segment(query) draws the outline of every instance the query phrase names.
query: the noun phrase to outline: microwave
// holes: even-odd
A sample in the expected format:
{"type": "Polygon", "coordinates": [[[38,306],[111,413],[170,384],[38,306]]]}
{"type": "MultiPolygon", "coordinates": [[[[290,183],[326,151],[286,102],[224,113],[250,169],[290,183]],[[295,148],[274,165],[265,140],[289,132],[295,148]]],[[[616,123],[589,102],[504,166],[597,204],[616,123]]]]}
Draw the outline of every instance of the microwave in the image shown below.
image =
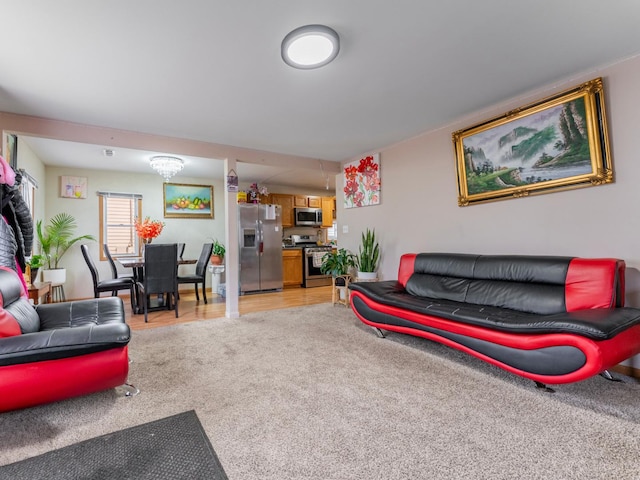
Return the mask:
{"type": "Polygon", "coordinates": [[[322,210],[318,208],[294,208],[295,226],[310,226],[317,227],[322,225],[322,210]]]}

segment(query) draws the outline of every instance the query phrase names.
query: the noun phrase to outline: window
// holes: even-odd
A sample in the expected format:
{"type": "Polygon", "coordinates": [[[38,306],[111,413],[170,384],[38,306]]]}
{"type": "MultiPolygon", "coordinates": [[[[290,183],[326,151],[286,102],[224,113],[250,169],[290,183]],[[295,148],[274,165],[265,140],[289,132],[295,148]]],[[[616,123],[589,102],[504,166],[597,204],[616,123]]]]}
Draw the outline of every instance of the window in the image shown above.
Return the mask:
{"type": "Polygon", "coordinates": [[[336,220],[333,220],[332,227],[328,228],[327,231],[327,240],[329,241],[333,241],[337,240],[337,224],[336,220]]]}
{"type": "MultiPolygon", "coordinates": [[[[134,224],[135,219],[141,216],[142,208],[142,196],[138,194],[99,192],[99,206],[101,215],[100,222],[100,246],[107,244],[112,256],[139,256],[140,248],[139,241],[134,224]]],[[[100,260],[106,260],[102,248],[100,248],[100,260]]]]}
{"type": "Polygon", "coordinates": [[[38,182],[30,175],[23,169],[18,170],[22,177],[22,180],[20,186],[20,191],[24,201],[28,208],[33,220],[35,217],[34,211],[35,209],[35,194],[38,187],[38,182]]]}

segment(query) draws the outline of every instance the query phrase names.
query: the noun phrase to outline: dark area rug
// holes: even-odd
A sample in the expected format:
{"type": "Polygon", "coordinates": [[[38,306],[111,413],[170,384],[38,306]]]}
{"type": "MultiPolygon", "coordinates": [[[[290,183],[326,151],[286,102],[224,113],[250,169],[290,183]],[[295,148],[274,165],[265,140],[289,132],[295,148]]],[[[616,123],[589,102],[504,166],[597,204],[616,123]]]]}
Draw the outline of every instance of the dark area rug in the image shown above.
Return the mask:
{"type": "Polygon", "coordinates": [[[0,479],[29,480],[44,478],[51,480],[87,479],[98,480],[133,479],[166,480],[179,479],[226,480],[227,477],[207,436],[195,412],[191,410],[186,412],[88,440],[5,466],[0,468],[0,479]]]}

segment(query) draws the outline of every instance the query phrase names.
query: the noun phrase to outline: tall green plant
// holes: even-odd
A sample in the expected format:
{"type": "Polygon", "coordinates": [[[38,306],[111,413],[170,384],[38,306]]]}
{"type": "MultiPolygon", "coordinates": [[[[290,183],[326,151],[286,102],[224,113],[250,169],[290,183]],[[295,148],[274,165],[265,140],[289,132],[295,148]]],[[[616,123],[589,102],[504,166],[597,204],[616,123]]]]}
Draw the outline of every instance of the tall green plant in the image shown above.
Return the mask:
{"type": "Polygon", "coordinates": [[[367,228],[366,231],[362,233],[362,240],[357,257],[356,263],[359,271],[364,272],[375,272],[378,265],[380,251],[378,242],[376,241],[375,232],[375,228],[373,231],[367,228]]]}
{"type": "Polygon", "coordinates": [[[43,227],[41,219],[36,224],[36,232],[41,249],[41,252],[45,259],[45,269],[58,269],[60,260],[72,245],[81,240],[96,240],[92,235],[84,235],[73,238],[74,233],[77,226],[75,218],[68,213],[62,212],[51,219],[50,224],[43,227]]]}

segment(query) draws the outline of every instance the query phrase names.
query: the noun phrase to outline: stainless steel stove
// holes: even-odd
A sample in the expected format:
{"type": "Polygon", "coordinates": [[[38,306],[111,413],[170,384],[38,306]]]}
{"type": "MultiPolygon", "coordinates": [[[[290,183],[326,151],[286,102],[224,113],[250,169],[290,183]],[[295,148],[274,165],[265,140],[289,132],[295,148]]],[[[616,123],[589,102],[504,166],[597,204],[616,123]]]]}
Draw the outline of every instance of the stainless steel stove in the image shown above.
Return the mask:
{"type": "Polygon", "coordinates": [[[303,275],[303,287],[307,288],[312,287],[332,285],[331,275],[324,274],[319,270],[322,263],[322,258],[326,253],[331,252],[332,246],[317,245],[317,235],[291,235],[292,246],[302,247],[303,275]]]}

